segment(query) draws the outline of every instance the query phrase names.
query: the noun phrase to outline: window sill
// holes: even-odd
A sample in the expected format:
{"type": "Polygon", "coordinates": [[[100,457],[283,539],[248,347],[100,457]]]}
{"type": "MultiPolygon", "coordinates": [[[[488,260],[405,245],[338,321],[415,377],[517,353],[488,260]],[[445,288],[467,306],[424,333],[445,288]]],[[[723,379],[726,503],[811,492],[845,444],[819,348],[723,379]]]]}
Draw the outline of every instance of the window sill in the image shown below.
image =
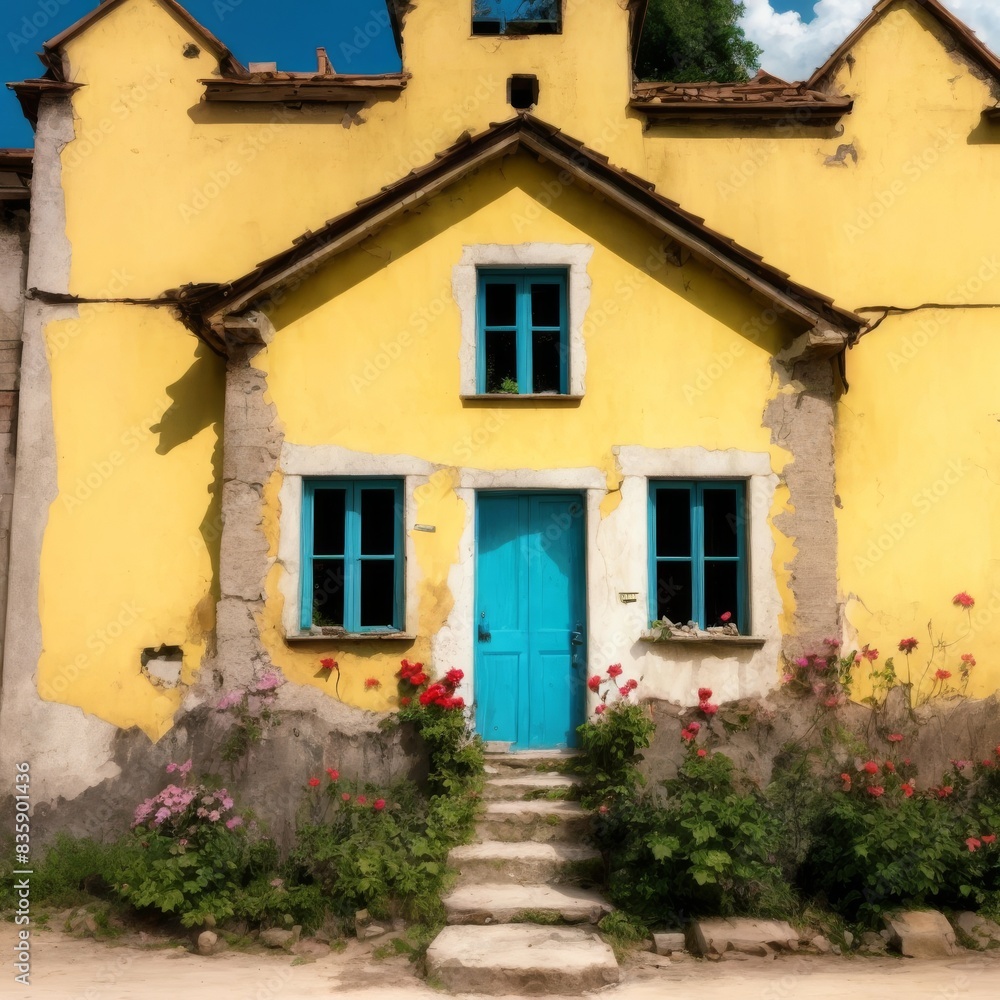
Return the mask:
{"type": "Polygon", "coordinates": [[[700,645],[712,647],[720,647],[727,646],[757,648],[763,647],[767,641],[765,637],[753,636],[744,636],[716,635],[681,637],[663,637],[650,632],[643,632],[640,637],[640,641],[651,644],[666,646],[672,645],[683,646],[693,646],[700,645]]]}
{"type": "Polygon", "coordinates": [[[285,641],[291,643],[307,643],[311,642],[328,644],[335,643],[394,642],[414,642],[418,636],[402,632],[391,632],[349,633],[332,629],[327,631],[315,631],[286,634],[285,641]]]}
{"type": "Polygon", "coordinates": [[[461,394],[460,398],[464,404],[473,404],[480,403],[494,406],[500,403],[508,403],[515,404],[524,403],[578,406],[583,399],[582,395],[575,395],[551,393],[533,393],[529,394],[507,393],[482,393],[480,394],[461,394]]]}

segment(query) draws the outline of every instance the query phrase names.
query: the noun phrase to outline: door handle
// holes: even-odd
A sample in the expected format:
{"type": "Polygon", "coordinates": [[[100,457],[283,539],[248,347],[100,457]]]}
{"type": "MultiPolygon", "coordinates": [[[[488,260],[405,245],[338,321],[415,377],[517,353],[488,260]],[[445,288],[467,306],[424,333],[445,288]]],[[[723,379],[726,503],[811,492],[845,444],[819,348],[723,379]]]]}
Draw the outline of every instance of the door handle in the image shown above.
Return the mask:
{"type": "Polygon", "coordinates": [[[491,642],[491,633],[489,623],[485,616],[485,612],[481,612],[481,620],[478,626],[478,640],[481,642],[491,642]]]}
{"type": "Polygon", "coordinates": [[[571,645],[579,646],[584,645],[583,628],[581,623],[577,623],[576,627],[570,634],[570,641],[571,645]]]}

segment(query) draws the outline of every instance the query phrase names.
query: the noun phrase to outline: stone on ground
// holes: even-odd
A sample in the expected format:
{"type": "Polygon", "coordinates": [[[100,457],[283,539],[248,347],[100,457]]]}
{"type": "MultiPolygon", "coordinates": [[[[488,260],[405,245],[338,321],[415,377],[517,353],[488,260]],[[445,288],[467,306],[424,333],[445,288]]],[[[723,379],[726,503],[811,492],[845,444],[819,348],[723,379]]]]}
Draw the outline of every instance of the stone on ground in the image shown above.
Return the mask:
{"type": "Polygon", "coordinates": [[[685,935],[680,932],[665,932],[661,933],[653,933],[652,937],[653,943],[653,951],[660,956],[668,956],[675,952],[681,952],[685,950],[685,935]]]}
{"type": "Polygon", "coordinates": [[[453,926],[444,929],[427,951],[428,972],[453,992],[486,995],[575,995],[619,982],[619,971],[612,950],[597,934],[577,928],[549,927],[527,924],[483,927],[453,926]]]}
{"type": "Polygon", "coordinates": [[[915,958],[941,958],[953,956],[959,952],[954,931],[944,915],[936,911],[906,911],[890,917],[885,917],[886,926],[890,933],[890,945],[899,950],[903,956],[915,958]]]}
{"type": "Polygon", "coordinates": [[[1000,924],[971,911],[965,911],[957,915],[955,924],[967,937],[973,940],[979,947],[987,948],[994,942],[1000,943],[1000,924]]]}
{"type": "Polygon", "coordinates": [[[781,951],[794,950],[798,943],[798,934],[784,921],[741,918],[712,918],[693,921],[689,929],[689,944],[693,952],[702,956],[723,955],[729,950],[766,958],[772,950],[781,951]]]}

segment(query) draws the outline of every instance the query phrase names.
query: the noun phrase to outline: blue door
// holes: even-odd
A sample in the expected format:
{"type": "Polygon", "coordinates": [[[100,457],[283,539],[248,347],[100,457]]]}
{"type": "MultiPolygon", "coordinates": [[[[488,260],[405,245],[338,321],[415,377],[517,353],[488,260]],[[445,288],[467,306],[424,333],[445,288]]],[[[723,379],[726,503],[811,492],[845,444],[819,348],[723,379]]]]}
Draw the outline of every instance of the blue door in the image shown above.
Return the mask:
{"type": "Polygon", "coordinates": [[[477,505],[476,633],[475,690],[477,730],[485,740],[511,743],[511,750],[548,749],[576,746],[576,728],[584,719],[586,663],[584,504],[581,496],[569,493],[480,493],[477,505]]]}

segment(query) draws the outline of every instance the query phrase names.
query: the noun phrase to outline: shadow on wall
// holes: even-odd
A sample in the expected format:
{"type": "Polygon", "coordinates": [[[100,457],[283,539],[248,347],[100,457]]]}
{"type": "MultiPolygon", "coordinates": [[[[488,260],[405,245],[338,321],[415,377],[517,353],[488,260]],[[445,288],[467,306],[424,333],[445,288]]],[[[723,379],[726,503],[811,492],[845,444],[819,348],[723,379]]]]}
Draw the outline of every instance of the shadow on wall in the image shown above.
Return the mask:
{"type": "Polygon", "coordinates": [[[225,362],[199,341],[195,354],[195,360],[181,378],[165,389],[172,402],[158,423],[150,429],[159,435],[156,453],[165,456],[209,427],[214,428],[215,436],[212,459],[212,476],[207,488],[209,496],[205,514],[198,528],[210,557],[212,568],[211,594],[215,603],[219,600],[220,586],[219,580],[220,546],[222,530],[221,491],[222,478],[225,376],[225,362]]]}

